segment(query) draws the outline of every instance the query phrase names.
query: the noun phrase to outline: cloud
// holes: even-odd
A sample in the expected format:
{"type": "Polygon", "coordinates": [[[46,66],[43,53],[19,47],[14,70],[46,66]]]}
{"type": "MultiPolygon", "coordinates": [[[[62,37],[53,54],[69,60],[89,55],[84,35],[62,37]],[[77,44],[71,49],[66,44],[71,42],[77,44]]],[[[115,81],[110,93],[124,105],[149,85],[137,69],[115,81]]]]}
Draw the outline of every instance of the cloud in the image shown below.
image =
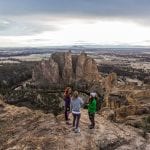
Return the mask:
{"type": "MultiPolygon", "coordinates": [[[[149,22],[150,14],[150,0],[0,0],[0,46],[3,45],[33,45],[39,44],[43,45],[54,44],[68,44],[72,43],[79,44],[83,43],[84,44],[89,43],[112,44],[114,40],[118,43],[120,42],[133,43],[134,41],[139,42],[150,39],[150,20],[149,22]]],[[[150,42],[142,42],[148,44],[150,42]]]]}
{"type": "Polygon", "coordinates": [[[132,19],[136,21],[141,20],[142,20],[146,23],[148,22],[144,20],[149,20],[150,14],[150,1],[148,0],[43,0],[1,0],[0,3],[0,14],[3,15],[24,15],[39,14],[60,15],[68,16],[81,17],[88,17],[109,18],[117,18],[132,19]]]}
{"type": "Polygon", "coordinates": [[[50,25],[42,24],[41,22],[37,22],[31,21],[32,22],[27,22],[20,20],[12,21],[14,20],[6,19],[0,19],[0,35],[3,36],[20,36],[24,35],[22,36],[30,35],[39,34],[46,31],[56,31],[60,29],[56,26],[58,25],[52,25],[48,24],[50,25]]]}

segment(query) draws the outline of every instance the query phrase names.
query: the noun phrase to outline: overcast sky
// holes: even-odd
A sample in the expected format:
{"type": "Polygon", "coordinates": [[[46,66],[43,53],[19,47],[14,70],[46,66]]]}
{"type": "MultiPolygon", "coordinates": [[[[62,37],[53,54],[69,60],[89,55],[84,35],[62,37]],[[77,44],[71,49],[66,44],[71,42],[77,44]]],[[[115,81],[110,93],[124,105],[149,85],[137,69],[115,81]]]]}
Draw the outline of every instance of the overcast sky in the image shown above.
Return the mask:
{"type": "Polygon", "coordinates": [[[64,45],[87,44],[91,44],[106,45],[106,47],[110,45],[114,45],[131,46],[135,45],[140,46],[150,46],[150,0],[0,0],[0,47],[25,47],[32,46],[36,47],[41,46],[57,46],[64,45]]]}

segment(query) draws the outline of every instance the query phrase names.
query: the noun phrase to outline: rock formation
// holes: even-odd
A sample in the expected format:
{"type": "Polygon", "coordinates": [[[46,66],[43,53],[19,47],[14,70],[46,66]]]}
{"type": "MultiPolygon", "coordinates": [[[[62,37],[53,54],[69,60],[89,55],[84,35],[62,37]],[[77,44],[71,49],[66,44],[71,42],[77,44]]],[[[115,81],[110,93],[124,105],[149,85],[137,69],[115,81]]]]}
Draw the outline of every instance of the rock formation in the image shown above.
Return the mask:
{"type": "Polygon", "coordinates": [[[100,78],[96,63],[93,58],[88,57],[85,53],[81,53],[79,57],[78,58],[76,70],[76,80],[78,80],[82,79],[88,81],[99,81],[100,78]]]}
{"type": "Polygon", "coordinates": [[[85,62],[87,58],[87,55],[85,53],[81,53],[78,57],[77,61],[76,70],[76,79],[79,80],[83,78],[84,76],[85,70],[84,66],[85,68],[85,62]]]}
{"type": "Polygon", "coordinates": [[[41,80],[44,80],[51,85],[53,84],[58,85],[67,85],[83,81],[87,82],[87,83],[96,81],[99,82],[100,78],[100,74],[99,74],[95,60],[87,56],[87,54],[83,53],[82,53],[79,55],[72,55],[72,54],[69,50],[69,52],[56,53],[52,54],[51,58],[49,60],[40,62],[34,69],[33,72],[33,77],[32,75],[33,80],[40,83],[41,80]]]}
{"type": "Polygon", "coordinates": [[[108,107],[112,109],[120,108],[120,107],[124,105],[128,105],[128,101],[125,95],[122,94],[118,92],[116,93],[110,93],[108,96],[108,100],[106,101],[108,101],[106,105],[108,107]]]}
{"type": "Polygon", "coordinates": [[[37,65],[35,67],[33,71],[33,75],[32,78],[34,81],[38,81],[42,80],[43,82],[43,80],[48,81],[48,82],[53,84],[58,83],[59,83],[59,71],[58,64],[55,62],[54,61],[51,57],[49,60],[45,61],[45,60],[40,63],[37,65]]]}
{"type": "Polygon", "coordinates": [[[72,61],[72,57],[71,52],[67,52],[69,53],[65,53],[64,57],[66,57],[64,59],[65,61],[63,69],[62,76],[64,83],[66,82],[67,83],[71,83],[73,80],[73,72],[72,61]]]}
{"type": "Polygon", "coordinates": [[[103,84],[106,92],[109,93],[110,93],[115,86],[116,86],[117,82],[117,74],[116,73],[112,73],[110,74],[105,78],[103,80],[103,84]]]}

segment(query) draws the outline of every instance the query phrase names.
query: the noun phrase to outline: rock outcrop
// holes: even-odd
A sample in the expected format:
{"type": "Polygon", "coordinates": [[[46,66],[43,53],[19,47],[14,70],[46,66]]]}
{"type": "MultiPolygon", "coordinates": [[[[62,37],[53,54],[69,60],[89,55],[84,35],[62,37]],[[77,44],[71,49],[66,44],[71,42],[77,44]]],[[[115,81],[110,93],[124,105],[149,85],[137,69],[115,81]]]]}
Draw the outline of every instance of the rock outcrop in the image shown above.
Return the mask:
{"type": "Polygon", "coordinates": [[[106,102],[106,106],[112,109],[116,109],[122,107],[120,106],[128,105],[128,101],[126,97],[126,96],[119,92],[115,93],[111,93],[106,97],[105,98],[106,102]]]}
{"type": "Polygon", "coordinates": [[[83,78],[85,73],[85,67],[84,69],[85,65],[85,62],[87,58],[87,55],[85,53],[81,53],[78,57],[77,61],[76,70],[76,79],[79,80],[83,78]]]}
{"type": "Polygon", "coordinates": [[[59,83],[60,78],[59,77],[59,70],[58,65],[51,57],[49,60],[45,61],[45,60],[43,61],[37,65],[35,67],[33,71],[32,79],[35,81],[46,81],[53,84],[58,83],[59,83]]]}
{"type": "Polygon", "coordinates": [[[103,83],[106,93],[110,93],[115,86],[116,86],[117,82],[117,74],[116,73],[112,73],[110,74],[105,78],[103,79],[103,83]]]}
{"type": "Polygon", "coordinates": [[[69,50],[69,52],[56,53],[52,54],[51,58],[49,60],[40,62],[34,69],[33,72],[33,80],[39,83],[42,83],[42,80],[46,81],[48,84],[53,85],[51,84],[60,85],[67,85],[76,83],[80,82],[80,84],[84,81],[88,83],[95,82],[95,81],[99,82],[100,78],[100,73],[98,72],[97,65],[94,59],[91,58],[84,53],[82,53],[79,55],[72,55],[72,54],[69,50]]]}
{"type": "Polygon", "coordinates": [[[76,80],[78,81],[82,79],[82,80],[91,81],[99,81],[100,77],[97,67],[97,65],[93,58],[88,57],[85,53],[81,53],[78,58],[76,68],[76,80]]]}

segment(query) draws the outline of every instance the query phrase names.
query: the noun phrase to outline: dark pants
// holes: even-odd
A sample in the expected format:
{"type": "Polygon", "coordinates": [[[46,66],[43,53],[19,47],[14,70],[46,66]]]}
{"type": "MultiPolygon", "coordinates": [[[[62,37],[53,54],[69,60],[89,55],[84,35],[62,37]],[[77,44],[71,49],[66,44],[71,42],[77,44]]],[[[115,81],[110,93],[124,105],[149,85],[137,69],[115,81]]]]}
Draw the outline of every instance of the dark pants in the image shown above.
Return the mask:
{"type": "Polygon", "coordinates": [[[95,113],[90,113],[89,111],[88,115],[89,113],[89,118],[91,122],[91,126],[94,127],[95,127],[95,113]]]}
{"type": "Polygon", "coordinates": [[[69,106],[67,107],[65,107],[65,120],[68,121],[69,120],[69,116],[70,108],[69,106]]]}
{"type": "Polygon", "coordinates": [[[81,114],[73,114],[73,127],[75,127],[77,129],[79,125],[79,121],[81,116],[81,114]]]}

